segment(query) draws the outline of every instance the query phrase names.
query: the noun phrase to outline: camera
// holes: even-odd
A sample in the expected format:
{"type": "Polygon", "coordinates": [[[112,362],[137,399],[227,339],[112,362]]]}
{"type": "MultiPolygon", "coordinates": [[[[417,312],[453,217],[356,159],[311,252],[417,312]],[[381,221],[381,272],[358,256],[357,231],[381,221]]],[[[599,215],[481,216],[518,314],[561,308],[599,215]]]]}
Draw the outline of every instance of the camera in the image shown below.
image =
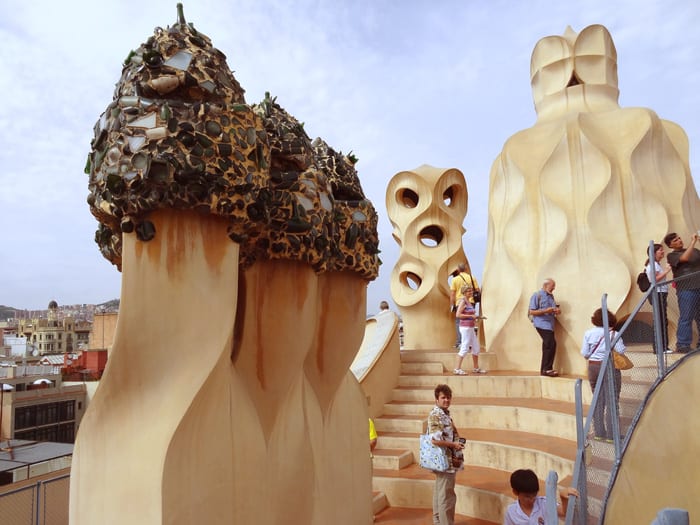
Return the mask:
{"type": "MultiPolygon", "coordinates": [[[[453,467],[458,468],[462,465],[464,461],[463,450],[453,450],[452,459],[453,467]]],[[[456,440],[463,445],[466,443],[466,439],[461,437],[456,440]]]]}

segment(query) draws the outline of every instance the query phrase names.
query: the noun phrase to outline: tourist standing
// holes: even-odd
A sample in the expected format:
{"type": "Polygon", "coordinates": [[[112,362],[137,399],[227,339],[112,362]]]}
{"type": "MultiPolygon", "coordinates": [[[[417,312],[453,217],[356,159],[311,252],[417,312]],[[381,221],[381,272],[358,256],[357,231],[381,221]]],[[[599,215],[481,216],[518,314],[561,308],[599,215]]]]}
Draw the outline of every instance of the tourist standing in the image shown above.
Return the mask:
{"type": "Polygon", "coordinates": [[[667,256],[667,260],[672,268],[675,281],[677,298],[679,307],[679,319],[677,329],[677,337],[676,350],[680,353],[686,353],[691,351],[692,341],[692,323],[695,322],[700,332],[700,250],[694,247],[700,238],[697,234],[693,234],[689,247],[685,247],[683,241],[674,231],[664,236],[664,243],[673,250],[667,256]]]}
{"type": "Polygon", "coordinates": [[[479,362],[480,346],[476,332],[475,326],[476,320],[476,314],[474,306],[471,301],[473,294],[473,287],[466,285],[461,288],[462,297],[457,308],[456,317],[459,322],[459,328],[461,336],[461,341],[453,372],[456,375],[466,375],[467,373],[461,368],[464,356],[471,352],[473,365],[473,373],[478,373],[485,374],[486,370],[479,368],[479,362]]]}
{"type": "MultiPolygon", "coordinates": [[[[645,264],[645,270],[650,282],[661,282],[666,280],[667,276],[671,271],[671,267],[669,263],[663,269],[660,263],[663,259],[665,255],[664,249],[661,244],[656,243],[653,245],[654,253],[654,260],[651,264],[648,258],[645,264]]],[[[660,351],[666,353],[671,353],[668,344],[668,321],[667,314],[668,284],[657,284],[656,291],[659,302],[661,321],[661,333],[662,343],[660,351]]],[[[653,308],[653,300],[651,295],[647,298],[653,308]]],[[[656,343],[655,339],[653,347],[653,352],[657,354],[656,343]]]]}
{"type": "Polygon", "coordinates": [[[436,476],[433,498],[433,524],[446,525],[454,525],[456,502],[455,485],[456,471],[464,468],[460,461],[454,461],[455,452],[463,450],[464,444],[459,441],[459,435],[449,412],[452,396],[452,392],[449,386],[444,384],[438,384],[434,391],[435,400],[436,404],[428,416],[428,432],[431,436],[433,445],[445,448],[449,462],[453,466],[445,472],[434,472],[436,476]]]}
{"type": "MultiPolygon", "coordinates": [[[[473,276],[466,272],[466,263],[459,263],[456,271],[452,275],[452,279],[450,283],[450,306],[452,314],[456,312],[460,300],[463,296],[461,288],[466,285],[471,286],[473,290],[478,291],[478,283],[473,277],[473,276]]],[[[456,340],[454,347],[459,349],[461,342],[461,336],[459,328],[459,320],[455,318],[456,340]]],[[[471,300],[472,306],[475,302],[472,298],[471,300]]]]}
{"type": "Polygon", "coordinates": [[[530,300],[529,307],[529,314],[536,329],[542,340],[542,354],[540,370],[541,375],[552,377],[559,376],[557,371],[553,369],[556,352],[556,342],[554,332],[555,316],[561,313],[559,306],[556,302],[552,293],[556,286],[555,280],[548,278],[544,280],[541,289],[533,294],[530,300]]]}
{"type": "MultiPolygon", "coordinates": [[[[602,309],[598,308],[592,315],[591,321],[594,326],[585,332],[580,353],[588,360],[587,370],[589,382],[592,392],[594,392],[606,354],[605,337],[602,309]]],[[[602,385],[593,414],[593,421],[595,437],[600,440],[613,441],[613,423],[611,407],[614,402],[619,415],[619,400],[621,389],[621,373],[619,369],[615,368],[612,355],[608,366],[613,367],[614,381],[614,393],[610,392],[606,380],[602,385]]],[[[612,329],[617,321],[615,315],[608,311],[607,313],[610,330],[609,336],[611,341],[617,333],[612,329]]],[[[624,355],[626,348],[620,337],[614,345],[613,351],[624,355]]]]}

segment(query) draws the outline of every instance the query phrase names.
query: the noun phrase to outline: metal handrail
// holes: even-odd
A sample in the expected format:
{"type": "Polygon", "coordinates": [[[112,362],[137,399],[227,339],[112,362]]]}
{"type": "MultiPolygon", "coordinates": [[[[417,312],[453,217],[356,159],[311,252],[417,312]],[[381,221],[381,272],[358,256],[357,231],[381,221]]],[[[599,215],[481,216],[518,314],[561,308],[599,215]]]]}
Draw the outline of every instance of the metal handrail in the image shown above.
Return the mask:
{"type": "MultiPolygon", "coordinates": [[[[601,305],[603,317],[605,355],[594,391],[588,415],[584,423],[581,379],[577,380],[575,387],[575,397],[577,432],[577,448],[574,467],[573,478],[579,492],[579,505],[571,505],[573,497],[570,498],[565,520],[566,525],[572,525],[575,517],[579,523],[588,523],[586,474],[586,449],[589,445],[587,440],[592,424],[594,409],[599,401],[600,393],[605,381],[609,392],[615,392],[614,372],[610,357],[614,347],[645,304],[649,300],[652,304],[655,340],[655,348],[662,350],[656,352],[658,378],[665,376],[666,370],[662,345],[660,308],[657,287],[668,283],[671,281],[656,282],[656,278],[650,279],[651,285],[616,334],[611,339],[607,305],[607,292],[601,296],[601,305]]],[[[608,408],[612,412],[613,438],[615,457],[612,472],[616,471],[620,464],[623,451],[623,445],[620,433],[618,407],[614,399],[608,408]]],[[[653,241],[650,241],[648,251],[649,262],[653,265],[654,257],[653,241]]],[[[607,492],[601,513],[601,523],[607,502],[607,492]]]]}

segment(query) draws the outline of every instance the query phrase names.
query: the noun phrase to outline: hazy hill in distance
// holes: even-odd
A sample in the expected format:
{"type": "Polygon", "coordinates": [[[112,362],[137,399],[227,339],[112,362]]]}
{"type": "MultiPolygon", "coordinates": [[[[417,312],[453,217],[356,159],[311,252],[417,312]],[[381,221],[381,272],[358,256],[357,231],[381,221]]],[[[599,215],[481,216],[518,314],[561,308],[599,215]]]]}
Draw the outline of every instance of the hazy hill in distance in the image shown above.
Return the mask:
{"type": "Polygon", "coordinates": [[[15,313],[17,310],[15,308],[3,305],[0,305],[0,320],[12,319],[15,317],[15,313]]]}
{"type": "Polygon", "coordinates": [[[106,311],[115,311],[119,309],[120,301],[120,299],[116,298],[118,299],[113,299],[100,304],[96,305],[96,309],[103,309],[106,311]]]}
{"type": "MultiPolygon", "coordinates": [[[[118,311],[120,302],[120,299],[112,299],[102,303],[94,305],[94,311],[102,311],[109,312],[118,311]]],[[[11,306],[0,305],[0,321],[4,321],[10,319],[15,319],[15,312],[22,312],[22,310],[11,306]]],[[[45,310],[32,310],[34,316],[41,317],[45,317],[48,310],[44,309],[45,310]]],[[[63,305],[59,304],[59,309],[61,309],[63,305]]]]}

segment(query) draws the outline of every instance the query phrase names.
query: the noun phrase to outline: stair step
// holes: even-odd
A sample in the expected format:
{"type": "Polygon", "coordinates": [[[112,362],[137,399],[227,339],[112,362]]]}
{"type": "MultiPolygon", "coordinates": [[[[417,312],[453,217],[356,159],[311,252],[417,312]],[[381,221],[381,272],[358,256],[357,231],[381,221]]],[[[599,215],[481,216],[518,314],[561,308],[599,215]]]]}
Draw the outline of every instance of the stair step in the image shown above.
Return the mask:
{"type": "MultiPolygon", "coordinates": [[[[627,345],[626,355],[633,361],[635,367],[629,371],[623,371],[623,375],[626,372],[630,372],[638,367],[655,367],[657,363],[657,357],[651,350],[651,345],[627,345]]],[[[664,354],[664,359],[667,366],[669,366],[682,358],[684,354],[674,353],[668,354],[664,354]]]]}
{"type": "Polygon", "coordinates": [[[434,403],[434,389],[437,384],[447,384],[453,390],[453,396],[460,397],[509,397],[522,398],[537,397],[574,402],[575,398],[575,383],[577,379],[582,379],[586,382],[583,386],[582,391],[584,403],[589,404],[593,396],[587,384],[587,380],[579,376],[569,375],[564,375],[557,378],[543,377],[539,373],[531,372],[491,370],[484,374],[471,374],[464,376],[455,376],[451,370],[442,374],[402,374],[399,378],[399,385],[394,391],[397,400],[413,394],[406,393],[412,390],[420,393],[420,399],[434,403]]]}
{"type": "Polygon", "coordinates": [[[639,381],[624,379],[622,382],[622,386],[620,396],[621,399],[632,399],[638,401],[644,400],[648,394],[652,383],[651,381],[639,381]]]}
{"type": "Polygon", "coordinates": [[[377,447],[373,452],[373,457],[372,461],[374,469],[386,469],[399,470],[414,463],[414,454],[411,450],[403,449],[395,449],[381,448],[377,447]]]}
{"type": "MultiPolygon", "coordinates": [[[[528,464],[537,472],[548,472],[553,469],[562,477],[573,473],[576,445],[575,441],[518,431],[475,428],[460,428],[461,435],[467,439],[467,445],[465,449],[465,465],[470,466],[492,467],[496,465],[501,469],[511,471],[528,464]]],[[[411,450],[415,461],[419,456],[419,433],[411,434],[396,432],[383,433],[379,432],[377,451],[382,448],[411,450]]]]}
{"type": "Polygon", "coordinates": [[[418,362],[416,363],[401,363],[401,374],[432,374],[430,375],[441,374],[445,371],[442,363],[432,362],[418,362]]]}
{"type": "Polygon", "coordinates": [[[373,491],[372,510],[375,516],[380,513],[388,507],[388,502],[386,496],[383,492],[379,491],[373,491]]]}
{"type": "MultiPolygon", "coordinates": [[[[411,350],[401,350],[401,362],[433,362],[441,360],[444,356],[451,356],[453,361],[456,353],[456,349],[448,350],[444,349],[433,349],[411,350]]],[[[486,354],[488,352],[482,352],[482,354],[486,354]]]]}
{"type": "MultiPolygon", "coordinates": [[[[517,430],[534,433],[545,432],[551,436],[575,440],[575,409],[572,403],[547,399],[511,398],[459,398],[453,397],[450,412],[458,429],[473,427],[509,430],[517,430]]],[[[377,430],[381,432],[423,432],[427,417],[434,404],[415,402],[385,403],[383,415],[374,420],[377,430]]]]}
{"type": "MultiPolygon", "coordinates": [[[[432,509],[397,507],[388,507],[375,517],[374,523],[385,525],[427,525],[432,523],[432,509]]],[[[457,525],[501,525],[497,522],[489,521],[456,514],[454,524],[457,525]]]]}
{"type": "MultiPolygon", "coordinates": [[[[454,368],[455,359],[458,351],[456,348],[452,350],[405,350],[401,352],[401,363],[439,363],[443,365],[444,369],[451,372],[454,368]]],[[[482,368],[497,368],[497,356],[495,353],[482,350],[479,356],[479,363],[482,368]]],[[[471,358],[468,354],[464,359],[464,363],[471,363],[471,358]]]]}
{"type": "MultiPolygon", "coordinates": [[[[454,420],[455,412],[460,412],[470,407],[474,408],[490,406],[511,407],[543,410],[565,414],[571,414],[575,412],[575,407],[573,403],[549,399],[538,398],[492,397],[475,397],[465,398],[453,396],[450,408],[450,413],[454,420]]],[[[428,402],[424,401],[407,402],[403,401],[394,401],[384,404],[383,417],[390,415],[416,415],[425,419],[435,405],[434,400],[428,402]]]]}
{"type": "MultiPolygon", "coordinates": [[[[510,472],[489,468],[469,466],[457,473],[455,489],[457,500],[456,513],[496,523],[502,523],[505,509],[513,500],[509,482],[510,472]]],[[[384,491],[391,507],[413,507],[432,508],[432,501],[435,475],[431,472],[414,465],[400,471],[382,470],[373,472],[373,489],[384,491]]],[[[540,482],[543,490],[544,483],[540,482]]]]}
{"type": "Polygon", "coordinates": [[[424,430],[425,420],[412,416],[404,416],[396,415],[391,417],[385,416],[374,418],[375,427],[378,433],[389,432],[401,432],[416,433],[421,434],[424,430]]]}
{"type": "MultiPolygon", "coordinates": [[[[514,430],[500,430],[465,427],[459,431],[468,440],[468,446],[476,442],[494,443],[504,446],[523,448],[545,453],[556,454],[566,459],[575,460],[576,441],[558,438],[547,435],[536,434],[514,430]]],[[[387,432],[379,432],[378,439],[378,447],[414,450],[414,457],[418,456],[419,433],[387,432]]]]}

